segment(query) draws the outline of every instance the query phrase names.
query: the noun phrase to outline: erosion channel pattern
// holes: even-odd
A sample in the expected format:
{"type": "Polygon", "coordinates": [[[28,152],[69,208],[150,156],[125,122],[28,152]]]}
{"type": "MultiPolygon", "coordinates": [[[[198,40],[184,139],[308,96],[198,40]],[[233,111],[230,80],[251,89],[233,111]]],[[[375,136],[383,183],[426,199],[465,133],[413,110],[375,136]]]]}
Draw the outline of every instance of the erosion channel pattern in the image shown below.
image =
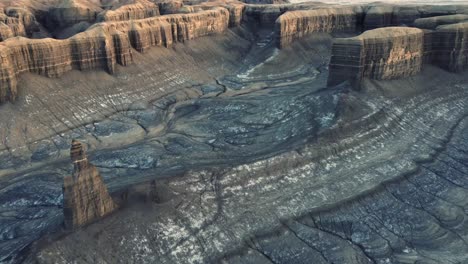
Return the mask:
{"type": "Polygon", "coordinates": [[[421,3],[333,3],[248,0],[181,0],[7,0],[0,2],[0,263],[355,263],[468,263],[468,56],[468,4],[433,5],[421,3]]]}

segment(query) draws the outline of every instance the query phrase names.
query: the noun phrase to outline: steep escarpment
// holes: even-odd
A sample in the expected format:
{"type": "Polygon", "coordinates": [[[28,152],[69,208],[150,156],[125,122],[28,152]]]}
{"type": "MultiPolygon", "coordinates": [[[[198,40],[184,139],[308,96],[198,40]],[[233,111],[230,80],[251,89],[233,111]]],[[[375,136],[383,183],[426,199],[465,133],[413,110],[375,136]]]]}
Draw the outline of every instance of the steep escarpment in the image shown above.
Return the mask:
{"type": "Polygon", "coordinates": [[[70,154],[74,167],[73,175],[64,178],[63,191],[63,203],[64,221],[66,229],[74,229],[94,221],[110,213],[115,210],[117,206],[112,199],[96,167],[89,162],[85,151],[81,143],[74,140],[72,143],[70,154]]]}
{"type": "Polygon", "coordinates": [[[97,20],[100,21],[122,21],[136,19],[142,19],[157,16],[159,15],[159,10],[158,6],[154,3],[144,0],[140,0],[136,2],[137,3],[122,6],[114,10],[108,10],[103,12],[99,14],[97,20]]]}
{"type": "Polygon", "coordinates": [[[459,72],[465,69],[468,65],[468,22],[459,23],[450,25],[439,26],[432,35],[433,58],[432,63],[447,70],[455,72],[459,72]]]}
{"type": "Polygon", "coordinates": [[[229,11],[224,8],[216,8],[195,13],[171,15],[131,21],[117,22],[97,24],[85,32],[76,35],[66,40],[13,38],[0,44],[0,57],[2,61],[0,68],[0,102],[14,100],[17,94],[17,76],[23,72],[31,72],[51,77],[55,77],[73,69],[84,70],[101,69],[113,74],[116,63],[124,66],[132,62],[132,47],[141,52],[153,46],[168,46],[175,42],[181,42],[214,33],[220,33],[227,29],[229,22],[229,11]]]}
{"type": "Polygon", "coordinates": [[[365,30],[373,29],[382,27],[397,26],[405,25],[410,26],[414,25],[415,19],[437,16],[460,14],[468,14],[468,7],[465,5],[456,5],[434,6],[428,6],[426,5],[422,6],[408,5],[404,6],[388,5],[377,4],[369,7],[365,13],[365,17],[363,22],[365,30]]]}
{"type": "MultiPolygon", "coordinates": [[[[328,85],[332,86],[350,79],[357,86],[363,78],[367,78],[380,80],[401,78],[417,74],[424,64],[432,64],[452,72],[459,72],[467,68],[468,62],[468,22],[439,26],[434,30],[423,30],[414,28],[396,27],[381,28],[367,31],[357,37],[336,39],[333,44],[328,85]]],[[[444,17],[441,21],[452,21],[453,17],[444,17]]],[[[433,23],[434,19],[424,19],[424,23],[433,23]]],[[[458,16],[455,20],[461,19],[465,16],[458,16]]]]}
{"type": "Polygon", "coordinates": [[[11,37],[20,36],[30,36],[35,31],[37,27],[37,23],[35,18],[33,14],[29,11],[25,9],[16,7],[10,7],[5,10],[0,7],[0,42],[5,40],[11,37]]]}
{"type": "Polygon", "coordinates": [[[0,102],[14,100],[17,94],[17,76],[24,72],[30,72],[40,74],[49,77],[57,77],[64,73],[73,69],[85,70],[100,69],[113,73],[116,61],[124,65],[130,62],[131,51],[129,46],[125,47],[126,42],[121,34],[106,32],[98,27],[95,30],[84,32],[66,40],[42,39],[11,38],[4,42],[0,46],[0,56],[2,60],[0,67],[0,102]]]}
{"type": "Polygon", "coordinates": [[[443,25],[459,23],[461,22],[468,21],[468,15],[466,14],[458,14],[456,15],[439,16],[424,18],[420,18],[415,20],[414,22],[414,26],[419,28],[428,29],[435,29],[439,26],[443,25]]]}
{"type": "Polygon", "coordinates": [[[279,17],[275,23],[275,33],[277,38],[278,46],[282,48],[290,44],[296,39],[315,32],[325,32],[329,33],[336,32],[354,32],[358,30],[359,24],[362,15],[362,11],[360,8],[348,7],[346,8],[335,8],[311,10],[291,11],[287,12],[279,17]]]}
{"type": "Polygon", "coordinates": [[[328,81],[328,86],[333,86],[346,80],[350,80],[356,85],[365,77],[379,80],[399,78],[414,75],[420,72],[424,59],[424,33],[421,29],[413,28],[391,27],[367,31],[359,36],[351,38],[346,38],[336,39],[333,44],[331,61],[329,66],[330,70],[328,81]]]}

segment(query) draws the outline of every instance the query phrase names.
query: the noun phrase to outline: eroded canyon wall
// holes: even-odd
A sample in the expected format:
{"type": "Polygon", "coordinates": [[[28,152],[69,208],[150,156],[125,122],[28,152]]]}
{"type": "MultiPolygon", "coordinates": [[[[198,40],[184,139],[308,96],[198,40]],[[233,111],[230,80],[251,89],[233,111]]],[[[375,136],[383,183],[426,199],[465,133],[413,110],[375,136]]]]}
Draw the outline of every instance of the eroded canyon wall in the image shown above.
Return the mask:
{"type": "Polygon", "coordinates": [[[6,9],[0,8],[0,42],[5,40],[11,37],[20,36],[30,36],[37,26],[36,20],[33,14],[29,11],[25,9],[17,7],[10,7],[6,9]]]}
{"type": "Polygon", "coordinates": [[[188,14],[177,14],[130,21],[99,23],[95,25],[86,31],[64,40],[42,39],[10,38],[0,44],[0,102],[14,100],[17,94],[17,76],[24,72],[31,72],[51,77],[55,77],[73,69],[84,70],[101,69],[113,74],[116,63],[126,65],[132,62],[132,47],[141,52],[153,46],[168,46],[175,42],[181,42],[210,34],[223,32],[228,28],[230,16],[228,9],[217,7],[212,9],[188,14]]]}
{"type": "Polygon", "coordinates": [[[468,64],[468,22],[439,26],[432,35],[432,40],[433,54],[432,63],[440,67],[453,72],[459,72],[467,68],[468,64]]]}
{"type": "Polygon", "coordinates": [[[399,78],[414,75],[420,72],[424,59],[425,52],[424,43],[425,36],[423,30],[415,28],[392,27],[367,31],[357,37],[336,39],[333,44],[331,61],[329,67],[330,69],[328,81],[329,86],[335,85],[347,80],[351,80],[354,85],[358,85],[363,78],[368,78],[381,80],[399,78]]]}
{"type": "Polygon", "coordinates": [[[349,79],[357,87],[363,78],[382,80],[387,79],[394,79],[411,76],[420,72],[424,64],[432,64],[452,72],[460,72],[466,69],[468,65],[468,21],[454,24],[438,26],[435,30],[431,30],[403,27],[391,27],[369,30],[356,37],[335,39],[332,48],[332,55],[329,67],[328,85],[333,86],[349,79]]]}
{"type": "Polygon", "coordinates": [[[439,16],[461,14],[468,14],[468,5],[443,5],[439,6],[421,5],[416,6],[410,5],[402,5],[404,6],[381,4],[377,4],[369,6],[365,12],[364,25],[364,29],[367,30],[383,27],[400,26],[416,26],[414,23],[416,19],[439,16]]]}
{"type": "Polygon", "coordinates": [[[97,16],[97,21],[123,21],[128,20],[141,19],[158,16],[160,14],[158,6],[154,3],[144,0],[138,0],[133,4],[125,5],[118,8],[114,10],[108,10],[101,13],[97,16]]]}
{"type": "Polygon", "coordinates": [[[281,48],[285,47],[292,43],[294,40],[315,32],[325,32],[329,33],[338,32],[355,32],[358,30],[360,21],[362,16],[362,9],[358,7],[349,7],[345,8],[333,8],[310,10],[289,11],[279,17],[275,22],[275,31],[278,47],[281,48]]]}
{"type": "Polygon", "coordinates": [[[443,25],[452,24],[468,21],[468,15],[466,14],[457,14],[457,15],[435,16],[436,17],[420,18],[415,20],[414,22],[414,26],[420,28],[427,29],[431,29],[431,30],[435,29],[439,26],[443,25]]]}
{"type": "Polygon", "coordinates": [[[70,154],[74,167],[73,175],[64,178],[63,191],[63,200],[64,222],[66,228],[71,230],[99,219],[115,210],[117,206],[112,199],[97,168],[89,162],[83,145],[80,142],[73,140],[70,154]]]}

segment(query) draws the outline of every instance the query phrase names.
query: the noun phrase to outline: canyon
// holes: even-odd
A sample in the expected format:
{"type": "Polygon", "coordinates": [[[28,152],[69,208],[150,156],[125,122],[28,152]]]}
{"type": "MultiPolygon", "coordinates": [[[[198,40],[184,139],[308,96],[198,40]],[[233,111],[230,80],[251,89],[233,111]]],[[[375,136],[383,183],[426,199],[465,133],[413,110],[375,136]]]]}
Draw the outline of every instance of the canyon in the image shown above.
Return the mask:
{"type": "Polygon", "coordinates": [[[463,263],[467,261],[468,133],[468,92],[467,63],[468,6],[462,3],[439,5],[420,3],[333,3],[248,0],[181,1],[155,0],[10,0],[0,3],[0,237],[0,263],[378,263],[463,263]]]}

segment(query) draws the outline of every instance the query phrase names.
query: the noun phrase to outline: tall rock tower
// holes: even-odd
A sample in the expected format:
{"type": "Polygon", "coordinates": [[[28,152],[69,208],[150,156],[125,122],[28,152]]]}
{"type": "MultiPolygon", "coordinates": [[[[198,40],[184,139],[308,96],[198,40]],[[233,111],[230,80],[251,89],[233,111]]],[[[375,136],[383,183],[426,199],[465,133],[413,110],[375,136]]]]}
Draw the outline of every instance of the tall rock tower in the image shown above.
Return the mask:
{"type": "Polygon", "coordinates": [[[71,230],[89,223],[106,215],[115,210],[117,206],[112,199],[96,167],[89,162],[83,145],[78,140],[73,140],[70,153],[74,168],[73,175],[64,178],[63,191],[63,206],[65,227],[71,230]]]}

